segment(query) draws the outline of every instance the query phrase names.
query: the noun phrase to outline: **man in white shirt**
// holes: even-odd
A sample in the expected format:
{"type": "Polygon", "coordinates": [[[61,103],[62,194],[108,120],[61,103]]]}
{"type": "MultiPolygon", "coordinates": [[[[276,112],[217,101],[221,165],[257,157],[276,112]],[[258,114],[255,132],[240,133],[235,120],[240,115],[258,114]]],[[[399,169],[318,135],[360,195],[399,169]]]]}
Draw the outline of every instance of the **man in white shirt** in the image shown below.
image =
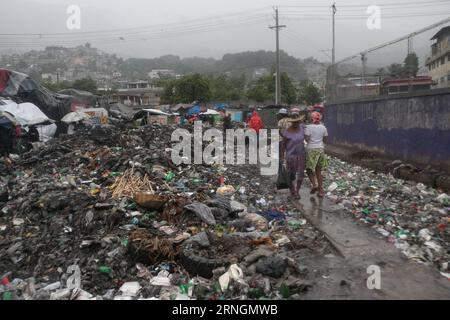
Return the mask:
{"type": "Polygon", "coordinates": [[[314,112],[311,114],[312,124],[306,126],[305,133],[305,138],[307,143],[306,150],[307,159],[306,160],[306,167],[308,175],[312,184],[311,194],[315,194],[317,191],[319,197],[324,197],[323,182],[322,169],[325,169],[328,165],[328,161],[324,151],[324,145],[326,142],[328,135],[327,128],[321,123],[322,115],[318,112],[314,112]]]}

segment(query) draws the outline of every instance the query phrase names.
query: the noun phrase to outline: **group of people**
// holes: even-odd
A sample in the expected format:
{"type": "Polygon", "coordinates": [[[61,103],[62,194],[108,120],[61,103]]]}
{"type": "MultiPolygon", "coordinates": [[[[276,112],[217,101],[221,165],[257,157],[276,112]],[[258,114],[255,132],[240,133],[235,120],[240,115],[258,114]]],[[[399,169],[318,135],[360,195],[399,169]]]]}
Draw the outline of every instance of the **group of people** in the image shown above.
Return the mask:
{"type": "Polygon", "coordinates": [[[294,107],[290,112],[286,109],[279,110],[279,119],[278,126],[282,140],[280,146],[280,165],[285,167],[289,175],[291,196],[295,199],[300,199],[299,192],[303,182],[305,174],[305,168],[311,183],[311,194],[318,194],[319,197],[324,197],[323,180],[322,170],[326,168],[328,164],[327,158],[324,151],[324,147],[328,134],[327,129],[322,123],[322,114],[318,112],[311,112],[311,123],[305,124],[305,115],[300,115],[300,110],[294,107]]]}

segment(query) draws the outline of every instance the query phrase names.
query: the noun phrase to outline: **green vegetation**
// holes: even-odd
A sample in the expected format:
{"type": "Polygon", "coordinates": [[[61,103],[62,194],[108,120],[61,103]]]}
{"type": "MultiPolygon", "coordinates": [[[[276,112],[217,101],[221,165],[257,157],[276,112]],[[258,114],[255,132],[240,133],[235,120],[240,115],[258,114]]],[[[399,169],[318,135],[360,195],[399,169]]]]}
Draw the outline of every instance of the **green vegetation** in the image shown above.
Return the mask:
{"type": "Polygon", "coordinates": [[[55,84],[47,82],[42,82],[42,85],[48,89],[55,92],[65,89],[69,89],[69,88],[81,90],[90,92],[94,94],[98,93],[97,92],[97,86],[96,82],[92,79],[88,78],[84,79],[82,79],[74,81],[73,83],[65,81],[55,84]]]}
{"type": "Polygon", "coordinates": [[[389,75],[392,77],[409,77],[409,76],[413,77],[417,76],[417,75],[419,68],[419,61],[418,56],[414,53],[409,53],[405,59],[403,64],[399,64],[395,63],[390,65],[388,69],[389,69],[389,75]]]}
{"type": "Polygon", "coordinates": [[[322,102],[322,94],[318,87],[310,81],[305,81],[301,83],[299,91],[299,102],[306,105],[314,105],[318,103],[322,102]]]}

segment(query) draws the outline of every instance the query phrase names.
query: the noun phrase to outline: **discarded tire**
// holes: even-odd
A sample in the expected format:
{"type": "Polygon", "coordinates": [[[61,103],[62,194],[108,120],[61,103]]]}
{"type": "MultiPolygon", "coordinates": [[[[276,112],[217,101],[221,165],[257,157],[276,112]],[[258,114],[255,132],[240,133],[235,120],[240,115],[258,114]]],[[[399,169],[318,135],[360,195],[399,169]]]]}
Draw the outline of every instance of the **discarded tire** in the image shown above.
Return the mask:
{"type": "Polygon", "coordinates": [[[196,275],[210,279],[213,275],[212,271],[217,268],[230,264],[224,259],[209,258],[198,255],[194,250],[192,244],[188,244],[182,247],[180,257],[181,259],[181,263],[188,272],[192,275],[196,275]]]}

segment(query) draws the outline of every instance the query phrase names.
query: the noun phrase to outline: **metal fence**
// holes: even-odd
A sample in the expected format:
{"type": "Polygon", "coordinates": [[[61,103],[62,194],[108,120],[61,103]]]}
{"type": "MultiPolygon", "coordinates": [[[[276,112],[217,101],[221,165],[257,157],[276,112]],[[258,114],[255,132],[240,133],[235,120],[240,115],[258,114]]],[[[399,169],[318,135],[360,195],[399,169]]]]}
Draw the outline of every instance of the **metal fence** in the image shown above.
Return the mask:
{"type": "Polygon", "coordinates": [[[388,42],[341,60],[328,67],[326,83],[326,102],[329,103],[366,98],[373,98],[381,96],[402,94],[430,90],[437,88],[450,87],[450,17],[432,25],[395,40],[388,42]]]}

